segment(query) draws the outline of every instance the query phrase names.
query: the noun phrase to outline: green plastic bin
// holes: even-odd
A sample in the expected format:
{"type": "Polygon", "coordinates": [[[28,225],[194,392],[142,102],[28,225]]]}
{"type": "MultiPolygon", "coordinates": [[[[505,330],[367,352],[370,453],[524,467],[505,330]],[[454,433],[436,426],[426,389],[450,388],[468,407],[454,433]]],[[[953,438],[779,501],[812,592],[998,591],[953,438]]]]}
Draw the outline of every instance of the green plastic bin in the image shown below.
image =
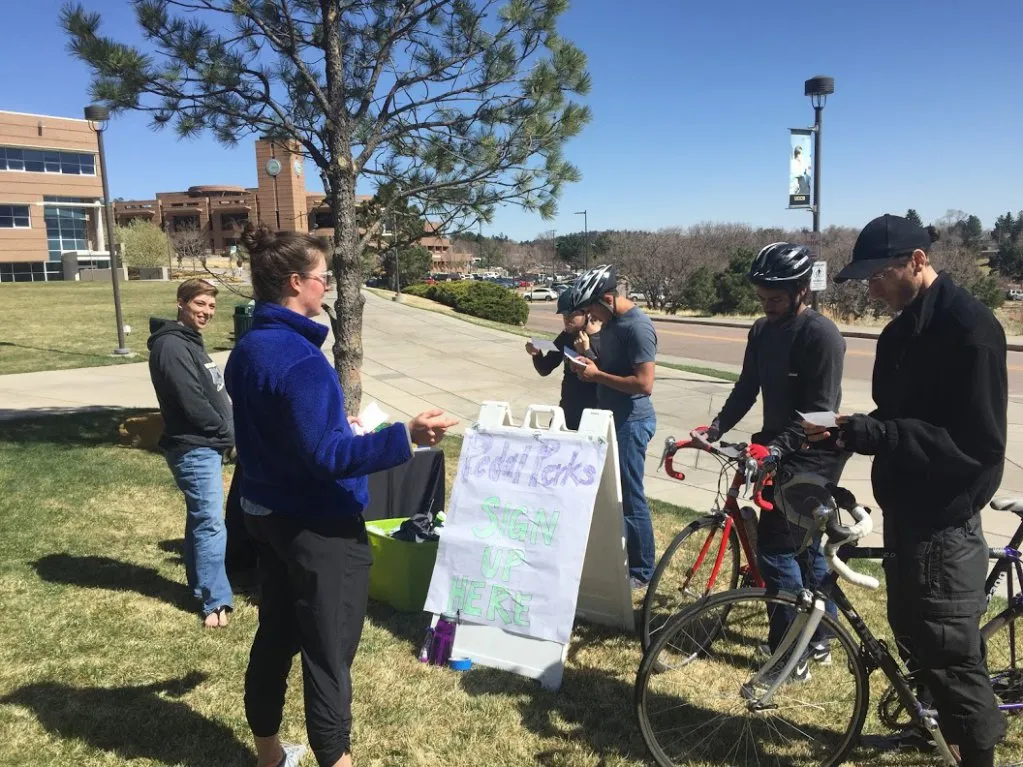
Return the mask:
{"type": "Polygon", "coordinates": [[[420,612],[424,606],[436,558],[438,542],[417,543],[392,539],[390,534],[399,528],[406,518],[395,518],[369,521],[366,526],[373,559],[370,574],[369,597],[374,600],[385,603],[402,612],[420,612]]]}

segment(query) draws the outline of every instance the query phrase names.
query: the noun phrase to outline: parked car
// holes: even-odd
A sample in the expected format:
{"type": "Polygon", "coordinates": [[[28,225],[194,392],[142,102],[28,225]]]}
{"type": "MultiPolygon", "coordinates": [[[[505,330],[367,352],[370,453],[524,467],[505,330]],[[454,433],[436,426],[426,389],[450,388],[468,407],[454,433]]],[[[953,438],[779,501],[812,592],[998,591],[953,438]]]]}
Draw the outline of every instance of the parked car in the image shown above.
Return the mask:
{"type": "Polygon", "coordinates": [[[1008,300],[1013,301],[1023,301],[1023,289],[1011,289],[1007,291],[1007,296],[1008,300]]]}
{"type": "Polygon", "coordinates": [[[548,287],[535,287],[525,292],[524,296],[525,300],[530,301],[536,300],[551,301],[558,299],[558,292],[548,287]]]}

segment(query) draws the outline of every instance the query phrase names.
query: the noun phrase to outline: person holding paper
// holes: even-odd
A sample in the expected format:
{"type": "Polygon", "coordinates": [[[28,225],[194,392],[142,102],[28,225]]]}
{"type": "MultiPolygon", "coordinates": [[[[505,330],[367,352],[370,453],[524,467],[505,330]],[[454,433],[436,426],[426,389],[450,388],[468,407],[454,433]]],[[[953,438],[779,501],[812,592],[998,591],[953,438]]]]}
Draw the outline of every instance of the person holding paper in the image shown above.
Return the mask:
{"type": "Polygon", "coordinates": [[[563,319],[564,329],[553,342],[554,350],[541,351],[532,340],[526,343],[526,351],[531,355],[534,367],[541,376],[548,376],[562,363],[564,368],[559,406],[563,409],[567,429],[578,430],[583,410],[597,407],[597,387],[595,383],[582,381],[577,374],[581,363],[571,361],[581,356],[596,360],[599,350],[601,325],[599,321],[589,321],[586,311],[572,309],[579,292],[572,286],[558,297],[557,312],[563,319]]]}
{"type": "MultiPolygon", "coordinates": [[[[872,490],[884,514],[884,544],[896,556],[884,558],[889,620],[898,646],[912,651],[920,681],[938,712],[941,729],[948,742],[958,746],[963,767],[989,767],[1005,729],[988,673],[979,622],[986,608],[985,580],[989,563],[980,512],[993,497],[1002,479],[1007,437],[1007,353],[1004,329],[990,310],[946,274],[936,272],[927,255],[938,233],[899,216],[883,215],[866,224],[855,244],[851,262],[836,276],[836,281],[867,280],[870,297],[883,300],[897,315],[884,329],[877,343],[872,392],[877,408],[871,413],[839,417],[837,429],[805,424],[811,442],[837,437],[840,448],[872,457],[872,490]]],[[[888,745],[928,747],[926,733],[906,731],[888,745]]]]}
{"type": "Polygon", "coordinates": [[[297,766],[303,748],[283,745],[279,739],[288,674],[295,654],[301,652],[308,740],[320,767],[351,767],[352,684],[350,668],[359,644],[368,597],[370,550],[362,513],[367,503],[367,475],[411,460],[414,445],[434,446],[457,421],[438,410],[423,412],[406,424],[398,423],[358,438],[353,432],[337,374],[321,350],[328,328],[314,321],[333,276],[326,268],[327,241],[297,232],[275,232],[249,224],[241,238],[250,256],[256,305],[252,329],[237,344],[226,365],[226,386],[232,398],[238,455],[245,468],[241,491],[246,526],[257,542],[261,588],[258,625],[245,678],[245,711],[257,748],[257,767],[297,766]]]}
{"type": "Polygon", "coordinates": [[[598,406],[612,412],[616,429],[622,483],[623,509],[626,526],[631,585],[634,590],[644,589],[652,577],[655,565],[655,546],[652,523],[644,488],[646,450],[655,432],[656,418],[650,395],[654,384],[657,337],[651,320],[634,302],[617,294],[617,275],[613,266],[599,266],[581,276],[576,284],[579,292],[574,309],[588,311],[589,315],[602,323],[599,363],[587,358],[578,373],[580,380],[598,384],[598,406]]]}
{"type": "MultiPolygon", "coordinates": [[[[754,260],[748,275],[766,315],[755,322],[749,333],[741,374],[721,409],[708,428],[694,432],[708,441],[717,441],[747,414],[761,394],[763,398],[763,426],[752,438],[751,455],[777,466],[776,484],[800,473],[813,473],[837,483],[847,458],[836,450],[802,450],[804,439],[800,414],[837,410],[841,401],[845,342],[834,323],[808,306],[813,256],[806,247],[789,243],[774,243],[763,248],[754,260]]],[[[783,512],[760,512],[757,531],[758,566],[768,588],[796,591],[816,585],[827,574],[827,564],[817,544],[796,555],[802,541],[792,534],[783,512]]],[[[770,616],[769,642],[773,652],[794,617],[791,610],[775,607],[770,616]]],[[[811,658],[819,662],[830,662],[828,639],[822,632],[813,639],[811,658]]],[[[809,679],[809,659],[803,659],[793,672],[796,679],[809,679]]],[[[772,501],[773,487],[765,488],[765,500],[772,501]]],[[[837,615],[834,605],[828,604],[828,611],[837,615]]]]}

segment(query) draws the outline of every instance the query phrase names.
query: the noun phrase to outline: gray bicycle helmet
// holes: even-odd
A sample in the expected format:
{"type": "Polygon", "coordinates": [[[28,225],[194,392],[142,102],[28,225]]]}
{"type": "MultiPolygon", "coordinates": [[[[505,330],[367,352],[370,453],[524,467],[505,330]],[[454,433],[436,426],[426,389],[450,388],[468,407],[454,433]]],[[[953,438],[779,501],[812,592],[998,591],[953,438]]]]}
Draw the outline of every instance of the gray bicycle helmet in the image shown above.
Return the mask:
{"type": "Polygon", "coordinates": [[[765,287],[779,288],[790,287],[808,280],[812,269],[814,259],[809,249],[804,246],[786,242],[779,242],[768,245],[761,250],[754,259],[749,272],[749,279],[753,284],[765,287]]]}
{"type": "Polygon", "coordinates": [[[560,315],[569,314],[576,311],[575,305],[578,300],[579,294],[578,289],[573,285],[561,292],[557,300],[557,308],[556,313],[560,315]]]}
{"type": "Polygon", "coordinates": [[[617,283],[617,276],[615,268],[610,265],[600,265],[586,272],[576,281],[574,288],[578,293],[576,300],[573,307],[573,311],[582,309],[598,301],[604,295],[615,290],[617,283]]]}

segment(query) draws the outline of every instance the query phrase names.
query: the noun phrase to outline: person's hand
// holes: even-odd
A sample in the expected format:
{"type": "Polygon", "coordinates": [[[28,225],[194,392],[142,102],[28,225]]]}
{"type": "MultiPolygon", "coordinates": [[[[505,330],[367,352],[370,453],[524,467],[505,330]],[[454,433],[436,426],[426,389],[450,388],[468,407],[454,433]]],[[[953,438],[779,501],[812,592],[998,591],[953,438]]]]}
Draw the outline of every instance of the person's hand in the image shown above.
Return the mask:
{"type": "Polygon", "coordinates": [[[576,374],[581,380],[588,382],[595,382],[600,371],[592,359],[583,357],[580,361],[586,364],[573,363],[576,374]]]}
{"type": "Polygon", "coordinates": [[[709,443],[717,442],[721,436],[720,428],[716,421],[705,427],[698,427],[690,432],[690,436],[694,439],[709,443]]]}
{"type": "Polygon", "coordinates": [[[350,426],[355,425],[361,426],[363,425],[359,416],[347,416],[347,421],[350,426]]]}
{"type": "Polygon", "coordinates": [[[851,416],[841,416],[836,419],[839,426],[839,434],[836,444],[840,447],[853,452],[866,455],[876,455],[886,447],[887,430],[884,422],[864,414],[856,414],[851,416]]]}
{"type": "Polygon", "coordinates": [[[587,314],[587,324],[584,331],[589,335],[592,335],[600,332],[602,327],[602,321],[593,317],[587,314]]]}
{"type": "Polygon", "coordinates": [[[232,445],[231,447],[224,451],[223,456],[223,462],[226,464],[236,464],[238,455],[236,446],[232,445]]]}
{"type": "Polygon", "coordinates": [[[407,424],[409,433],[414,444],[423,447],[430,447],[442,440],[448,430],[459,423],[458,419],[448,415],[438,408],[420,413],[407,424]]]}
{"type": "Polygon", "coordinates": [[[590,341],[586,331],[580,331],[576,338],[574,345],[575,350],[579,353],[582,354],[586,352],[590,349],[590,341]]]}
{"type": "Polygon", "coordinates": [[[531,341],[525,343],[525,348],[528,354],[530,354],[533,358],[541,354],[541,351],[534,347],[531,341]]]}

